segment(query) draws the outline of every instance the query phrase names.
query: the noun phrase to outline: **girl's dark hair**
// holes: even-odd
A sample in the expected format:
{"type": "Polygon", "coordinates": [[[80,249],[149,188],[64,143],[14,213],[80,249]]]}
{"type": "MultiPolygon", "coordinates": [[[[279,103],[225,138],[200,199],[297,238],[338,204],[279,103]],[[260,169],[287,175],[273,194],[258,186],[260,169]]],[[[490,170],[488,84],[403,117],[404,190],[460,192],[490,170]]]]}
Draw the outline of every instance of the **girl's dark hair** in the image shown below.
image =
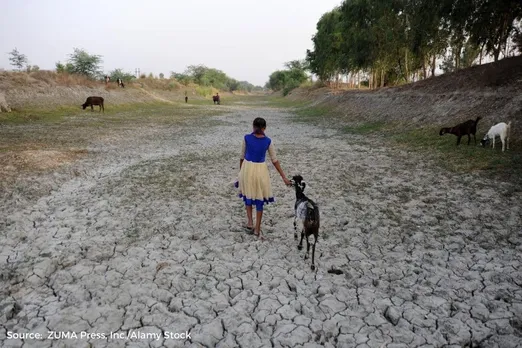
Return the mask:
{"type": "Polygon", "coordinates": [[[262,118],[258,117],[253,121],[254,133],[259,134],[263,134],[262,128],[266,128],[266,120],[262,118]]]}

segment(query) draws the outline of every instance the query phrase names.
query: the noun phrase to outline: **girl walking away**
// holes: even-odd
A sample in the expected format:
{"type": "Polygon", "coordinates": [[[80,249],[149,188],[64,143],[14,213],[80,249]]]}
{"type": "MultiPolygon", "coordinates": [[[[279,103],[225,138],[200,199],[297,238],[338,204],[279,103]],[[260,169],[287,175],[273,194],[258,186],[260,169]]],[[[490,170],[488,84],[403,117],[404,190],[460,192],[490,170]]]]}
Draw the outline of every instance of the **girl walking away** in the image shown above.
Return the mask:
{"type": "Polygon", "coordinates": [[[264,240],[261,230],[261,223],[264,205],[274,202],[268,168],[265,162],[265,156],[268,151],[271,160],[286,185],[290,186],[291,182],[286,177],[276,156],[275,149],[270,138],[265,135],[266,121],[262,118],[256,118],[253,122],[253,132],[244,136],[242,147],[242,153],[240,161],[239,186],[240,192],[239,197],[243,199],[246,207],[247,219],[247,229],[254,230],[254,234],[264,240]],[[256,224],[254,229],[253,225],[253,208],[254,204],[256,208],[256,224]]]}

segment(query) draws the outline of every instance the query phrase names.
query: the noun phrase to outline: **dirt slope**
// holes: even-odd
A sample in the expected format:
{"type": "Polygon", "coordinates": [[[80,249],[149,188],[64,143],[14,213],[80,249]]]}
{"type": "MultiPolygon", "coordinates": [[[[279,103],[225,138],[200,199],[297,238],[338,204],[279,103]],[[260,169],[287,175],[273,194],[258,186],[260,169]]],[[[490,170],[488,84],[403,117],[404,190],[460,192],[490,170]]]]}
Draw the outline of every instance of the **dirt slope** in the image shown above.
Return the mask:
{"type": "Polygon", "coordinates": [[[385,88],[375,91],[359,90],[335,91],[324,88],[315,90],[303,89],[295,91],[288,97],[295,100],[313,99],[314,105],[332,107],[338,112],[341,122],[354,123],[392,121],[405,121],[410,127],[439,126],[452,126],[468,119],[474,119],[479,116],[483,118],[479,126],[479,135],[484,134],[494,123],[512,121],[512,131],[515,142],[519,142],[522,137],[522,57],[515,57],[471,68],[410,84],[392,88],[385,88]]]}
{"type": "MultiPolygon", "coordinates": [[[[118,87],[115,81],[106,85],[102,82],[91,81],[78,76],[63,74],[59,74],[49,71],[40,71],[28,74],[21,72],[0,72],[0,95],[5,98],[5,102],[12,110],[21,110],[25,108],[54,108],[64,106],[81,105],[87,97],[95,95],[104,97],[108,106],[112,105],[164,101],[183,101],[186,91],[191,100],[196,99],[210,99],[210,97],[205,98],[197,94],[195,87],[185,87],[171,80],[141,79],[135,82],[126,84],[124,89],[118,87]]],[[[4,101],[1,97],[0,102],[4,101]]]]}

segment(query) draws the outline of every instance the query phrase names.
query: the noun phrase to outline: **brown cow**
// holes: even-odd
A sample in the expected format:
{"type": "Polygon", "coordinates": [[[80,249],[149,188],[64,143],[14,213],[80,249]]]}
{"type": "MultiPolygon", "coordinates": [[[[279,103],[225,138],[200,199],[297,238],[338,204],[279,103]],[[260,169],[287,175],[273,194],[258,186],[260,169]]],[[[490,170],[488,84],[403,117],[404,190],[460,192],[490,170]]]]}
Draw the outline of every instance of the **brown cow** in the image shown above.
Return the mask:
{"type": "Polygon", "coordinates": [[[85,110],[89,105],[91,107],[91,111],[93,111],[93,106],[95,105],[99,105],[100,107],[100,113],[103,108],[103,113],[104,111],[104,98],[102,97],[94,96],[89,96],[84,104],[82,104],[82,108],[85,110]]]}

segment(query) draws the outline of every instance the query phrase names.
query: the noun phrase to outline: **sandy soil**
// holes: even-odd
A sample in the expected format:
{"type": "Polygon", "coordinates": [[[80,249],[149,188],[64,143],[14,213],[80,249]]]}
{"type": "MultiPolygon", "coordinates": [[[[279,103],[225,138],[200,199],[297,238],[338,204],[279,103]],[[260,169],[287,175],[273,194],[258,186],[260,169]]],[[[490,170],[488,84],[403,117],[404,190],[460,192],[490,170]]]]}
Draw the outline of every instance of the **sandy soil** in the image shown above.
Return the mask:
{"type": "Polygon", "coordinates": [[[50,191],[33,200],[24,198],[18,185],[1,195],[0,210],[0,346],[11,347],[322,347],[521,347],[522,343],[521,194],[509,183],[487,181],[478,175],[446,173],[414,152],[398,151],[374,140],[291,122],[291,116],[277,109],[237,106],[227,115],[187,122],[178,126],[157,126],[119,132],[89,147],[89,155],[70,165],[75,175],[66,180],[54,180],[52,174],[34,179],[35,184],[46,186],[50,191]],[[276,204],[267,208],[263,227],[269,241],[262,242],[245,233],[243,207],[232,184],[237,174],[241,136],[250,130],[251,121],[258,116],[265,116],[283,167],[288,175],[300,173],[308,183],[307,194],[320,205],[322,223],[316,256],[317,272],[310,271],[310,260],[304,260],[293,238],[293,214],[294,192],[284,186],[276,171],[271,167],[276,204]],[[47,337],[47,331],[77,333],[78,339],[6,339],[8,333],[38,332],[47,337]],[[190,331],[191,339],[171,339],[164,336],[190,331]],[[106,339],[80,338],[81,332],[106,335],[106,339]],[[126,337],[138,333],[158,334],[159,339],[126,337]],[[332,266],[345,272],[340,275],[326,273],[332,266]],[[123,334],[124,338],[109,338],[110,332],[123,334]]]}

